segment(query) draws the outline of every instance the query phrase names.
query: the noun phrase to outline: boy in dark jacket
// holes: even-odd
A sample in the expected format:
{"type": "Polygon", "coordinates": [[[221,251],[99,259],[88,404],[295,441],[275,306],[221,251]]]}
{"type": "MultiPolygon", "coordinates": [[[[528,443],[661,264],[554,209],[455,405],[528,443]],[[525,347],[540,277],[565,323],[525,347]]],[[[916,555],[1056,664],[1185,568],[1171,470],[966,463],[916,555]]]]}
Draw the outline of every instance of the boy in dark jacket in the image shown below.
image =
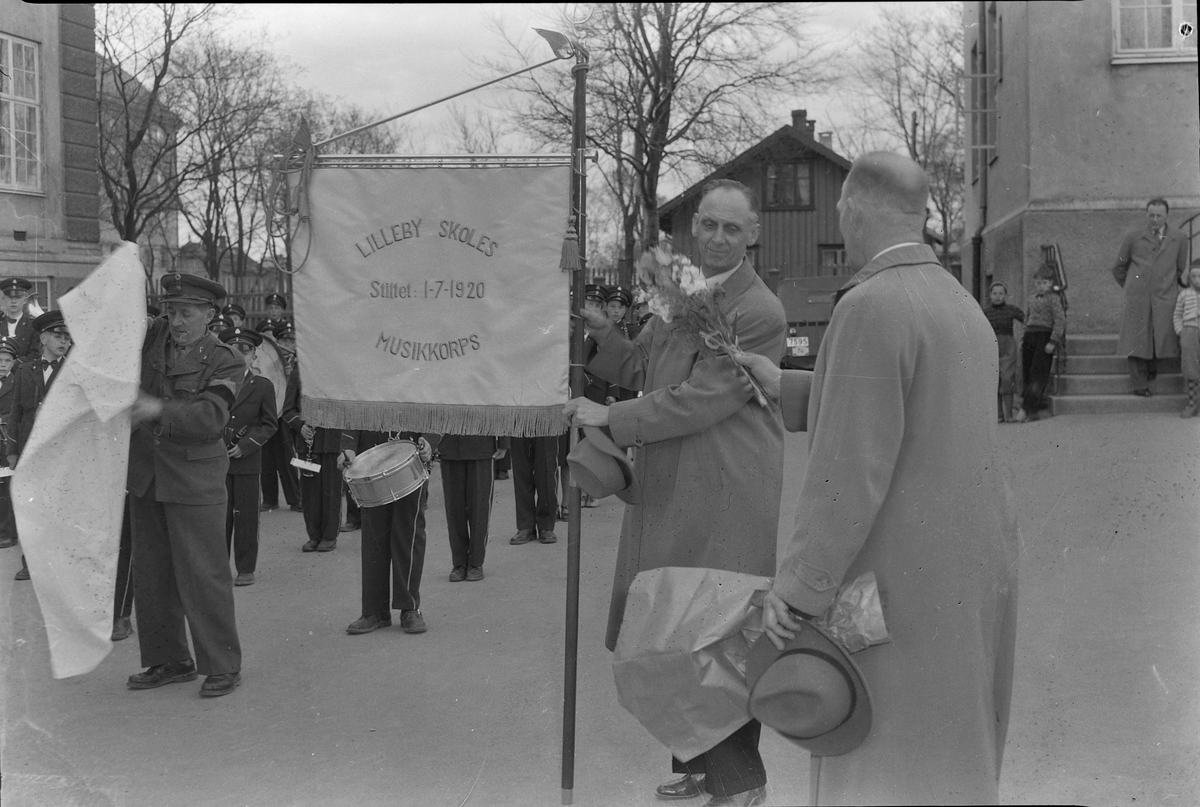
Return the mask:
{"type": "Polygon", "coordinates": [[[1022,342],[1022,362],[1024,381],[1022,401],[1026,422],[1038,420],[1042,411],[1047,409],[1048,403],[1045,393],[1050,377],[1054,354],[1065,333],[1065,313],[1060,296],[1051,289],[1056,275],[1050,265],[1043,265],[1035,272],[1034,279],[1035,294],[1029,299],[1025,314],[1025,330],[1022,342]]]}
{"type": "Polygon", "coordinates": [[[239,351],[246,364],[246,373],[230,411],[230,417],[224,431],[229,460],[229,468],[226,478],[228,497],[226,528],[227,549],[233,553],[237,574],[234,585],[245,586],[254,584],[258,547],[259,519],[259,477],[261,473],[262,447],[277,429],[274,386],[269,379],[256,375],[251,371],[257,347],[262,344],[262,337],[255,330],[234,327],[221,332],[219,339],[239,351]]]}

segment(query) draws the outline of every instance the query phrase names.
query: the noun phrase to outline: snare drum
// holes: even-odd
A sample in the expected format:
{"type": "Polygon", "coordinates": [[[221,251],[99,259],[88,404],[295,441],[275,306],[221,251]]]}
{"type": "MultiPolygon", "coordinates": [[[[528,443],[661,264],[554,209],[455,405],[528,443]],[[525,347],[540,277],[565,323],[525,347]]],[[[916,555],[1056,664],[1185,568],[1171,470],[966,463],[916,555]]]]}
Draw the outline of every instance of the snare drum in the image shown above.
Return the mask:
{"type": "Polygon", "coordinates": [[[397,501],[418,490],[429,478],[428,471],[420,458],[418,448],[412,441],[398,440],[376,446],[360,454],[343,470],[343,476],[353,497],[360,507],[378,507],[397,501]]]}

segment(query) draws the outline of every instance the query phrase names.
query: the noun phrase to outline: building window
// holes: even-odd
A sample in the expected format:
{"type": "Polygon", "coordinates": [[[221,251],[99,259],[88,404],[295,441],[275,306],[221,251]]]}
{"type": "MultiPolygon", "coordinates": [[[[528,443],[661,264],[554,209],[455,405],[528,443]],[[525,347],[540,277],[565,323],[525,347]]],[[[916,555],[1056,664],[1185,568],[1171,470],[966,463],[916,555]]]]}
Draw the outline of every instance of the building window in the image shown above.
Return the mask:
{"type": "Polygon", "coordinates": [[[40,191],[40,100],[37,45],[5,35],[0,34],[0,189],[40,191]]]}
{"type": "Polygon", "coordinates": [[[1113,63],[1172,62],[1196,61],[1197,56],[1197,5],[1196,0],[1112,0],[1113,16],[1113,63]],[[1191,35],[1185,37],[1181,31],[1184,23],[1190,25],[1191,35]]]}
{"type": "Polygon", "coordinates": [[[812,178],[811,165],[808,161],[794,163],[770,163],[766,164],[764,208],[812,208],[812,178]]]}
{"type": "Polygon", "coordinates": [[[847,270],[846,252],[843,244],[834,245],[820,245],[818,249],[818,276],[834,276],[845,274],[847,270]]]}

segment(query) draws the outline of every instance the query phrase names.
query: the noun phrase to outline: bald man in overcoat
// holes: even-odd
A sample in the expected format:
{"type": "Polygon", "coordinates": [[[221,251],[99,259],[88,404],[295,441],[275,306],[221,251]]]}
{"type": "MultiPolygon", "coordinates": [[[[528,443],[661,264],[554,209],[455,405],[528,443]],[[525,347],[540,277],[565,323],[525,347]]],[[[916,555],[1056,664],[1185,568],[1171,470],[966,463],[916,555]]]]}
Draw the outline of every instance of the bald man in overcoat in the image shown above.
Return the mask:
{"type": "Polygon", "coordinates": [[[781,547],[777,573],[763,605],[766,632],[780,649],[800,623],[827,611],[841,585],[868,571],[876,575],[891,641],[854,654],[871,696],[872,727],[863,744],[845,755],[812,758],[810,804],[995,804],[1009,718],[1016,632],[1018,531],[996,445],[995,386],[999,359],[995,335],[978,304],[941,264],[923,240],[928,184],[918,164],[896,154],[870,153],[854,161],[837,206],[849,264],[859,270],[838,294],[813,372],[785,370],[750,353],[741,358],[780,403],[787,428],[809,433],[807,472],[799,488],[784,492],[797,500],[794,533],[781,547]]]}

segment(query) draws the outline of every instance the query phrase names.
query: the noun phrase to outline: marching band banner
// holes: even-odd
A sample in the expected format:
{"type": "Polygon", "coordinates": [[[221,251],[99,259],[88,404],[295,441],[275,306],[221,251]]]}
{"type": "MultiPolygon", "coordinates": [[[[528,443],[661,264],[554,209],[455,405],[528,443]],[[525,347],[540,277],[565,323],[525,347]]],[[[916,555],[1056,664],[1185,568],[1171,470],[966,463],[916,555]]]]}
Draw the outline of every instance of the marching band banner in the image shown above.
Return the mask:
{"type": "MultiPolygon", "coordinates": [[[[561,409],[569,396],[569,273],[560,269],[571,173],[569,164],[479,168],[322,166],[319,160],[308,180],[311,244],[294,280],[303,419],[313,425],[349,429],[426,431],[435,433],[539,436],[560,434],[568,428],[561,409]]],[[[303,235],[299,236],[293,254],[304,256],[303,235]]]]}

